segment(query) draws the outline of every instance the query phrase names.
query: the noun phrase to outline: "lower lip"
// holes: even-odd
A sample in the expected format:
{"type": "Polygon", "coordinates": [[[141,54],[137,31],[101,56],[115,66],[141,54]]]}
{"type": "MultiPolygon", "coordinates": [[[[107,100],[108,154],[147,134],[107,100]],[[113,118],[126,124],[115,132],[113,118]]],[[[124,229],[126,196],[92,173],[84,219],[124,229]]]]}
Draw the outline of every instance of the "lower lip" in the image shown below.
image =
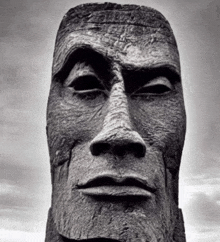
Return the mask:
{"type": "Polygon", "coordinates": [[[85,194],[83,195],[98,196],[115,196],[119,197],[130,196],[135,196],[151,198],[153,194],[150,192],[146,190],[133,186],[99,186],[97,187],[93,187],[81,189],[78,189],[79,192],[85,194]]]}

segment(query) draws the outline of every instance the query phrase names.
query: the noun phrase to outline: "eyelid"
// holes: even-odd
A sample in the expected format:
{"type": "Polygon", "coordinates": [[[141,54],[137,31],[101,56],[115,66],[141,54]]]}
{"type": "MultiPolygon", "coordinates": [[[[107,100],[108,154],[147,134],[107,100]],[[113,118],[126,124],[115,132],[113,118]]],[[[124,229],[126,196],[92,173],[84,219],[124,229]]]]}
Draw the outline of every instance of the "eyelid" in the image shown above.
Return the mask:
{"type": "MultiPolygon", "coordinates": [[[[163,86],[170,90],[174,89],[173,88],[173,86],[170,80],[167,78],[163,76],[160,77],[157,77],[147,82],[147,83],[140,87],[132,93],[132,95],[136,95],[137,93],[137,95],[144,94],[145,92],[143,91],[144,92],[140,92],[146,88],[156,87],[159,86],[163,86]]],[[[147,95],[147,93],[151,94],[152,92],[152,94],[155,92],[147,91],[146,92],[147,95]]],[[[164,93],[166,92],[168,91],[164,91],[164,93]]],[[[155,94],[157,94],[156,91],[155,94]]]]}
{"type": "Polygon", "coordinates": [[[64,86],[68,87],[69,86],[73,84],[75,80],[76,80],[81,77],[87,76],[91,76],[97,78],[99,81],[99,79],[92,68],[90,67],[92,66],[87,65],[84,63],[77,63],[72,69],[69,74],[64,83],[64,86]]]}
{"type": "Polygon", "coordinates": [[[173,88],[173,87],[170,81],[165,77],[161,77],[163,76],[159,77],[153,79],[144,85],[143,87],[146,87],[156,85],[165,85],[171,89],[173,88]]]}
{"type": "Polygon", "coordinates": [[[75,75],[75,76],[72,80],[71,78],[69,79],[67,78],[66,82],[65,80],[65,85],[66,87],[70,87],[74,86],[74,83],[76,83],[81,79],[86,78],[90,78],[88,77],[93,78],[94,78],[101,83],[99,79],[98,79],[96,75],[89,73],[82,75],[75,75]]]}

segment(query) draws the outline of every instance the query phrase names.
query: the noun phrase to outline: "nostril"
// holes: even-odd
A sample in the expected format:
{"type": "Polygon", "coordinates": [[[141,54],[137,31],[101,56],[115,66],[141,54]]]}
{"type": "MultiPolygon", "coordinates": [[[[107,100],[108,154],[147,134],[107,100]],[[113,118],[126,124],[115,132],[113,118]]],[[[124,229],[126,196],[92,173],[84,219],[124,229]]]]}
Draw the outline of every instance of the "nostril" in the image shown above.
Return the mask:
{"type": "Polygon", "coordinates": [[[134,154],[135,157],[139,158],[144,157],[146,152],[146,148],[145,145],[144,145],[141,143],[131,143],[133,144],[128,144],[127,146],[127,150],[129,150],[129,152],[134,154]]]}
{"type": "Polygon", "coordinates": [[[109,149],[110,151],[110,144],[102,142],[96,142],[90,145],[90,150],[92,154],[92,155],[97,156],[101,154],[102,153],[106,153],[109,149]]]}
{"type": "Polygon", "coordinates": [[[109,153],[110,152],[117,156],[121,156],[120,157],[127,155],[126,154],[132,153],[135,157],[140,158],[145,156],[146,150],[146,146],[141,143],[133,143],[121,145],[112,145],[108,143],[102,142],[95,142],[90,146],[90,150],[93,156],[98,156],[101,154],[109,153]]]}

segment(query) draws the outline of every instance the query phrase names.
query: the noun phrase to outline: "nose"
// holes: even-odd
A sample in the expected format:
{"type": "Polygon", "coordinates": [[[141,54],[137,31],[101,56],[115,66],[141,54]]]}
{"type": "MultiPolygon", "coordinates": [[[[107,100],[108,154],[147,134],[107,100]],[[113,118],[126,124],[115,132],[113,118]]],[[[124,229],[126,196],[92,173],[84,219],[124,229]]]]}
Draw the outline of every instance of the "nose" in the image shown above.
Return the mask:
{"type": "Polygon", "coordinates": [[[128,106],[128,100],[126,95],[124,91],[124,86],[123,82],[117,82],[112,88],[109,99],[108,108],[106,116],[104,120],[102,129],[95,138],[91,141],[90,146],[90,150],[93,156],[98,156],[102,154],[109,153],[118,156],[123,156],[127,154],[131,154],[137,157],[144,157],[146,152],[146,146],[144,141],[137,131],[133,130],[130,118],[128,106]]]}

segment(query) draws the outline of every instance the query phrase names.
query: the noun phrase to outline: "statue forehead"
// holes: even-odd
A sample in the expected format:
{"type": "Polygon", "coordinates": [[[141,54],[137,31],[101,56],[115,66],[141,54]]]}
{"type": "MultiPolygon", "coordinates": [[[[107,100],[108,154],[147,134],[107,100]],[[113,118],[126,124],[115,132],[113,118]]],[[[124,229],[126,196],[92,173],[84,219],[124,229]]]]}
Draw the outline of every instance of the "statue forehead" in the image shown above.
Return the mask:
{"type": "Polygon", "coordinates": [[[138,35],[156,32],[160,33],[166,36],[169,41],[175,45],[176,45],[172,30],[168,22],[164,16],[160,12],[156,10],[146,6],[130,5],[124,5],[112,3],[105,3],[103,4],[96,3],[92,4],[83,4],[69,10],[64,16],[59,28],[57,39],[58,40],[66,35],[70,32],[84,29],[95,28],[101,25],[128,25],[127,26],[131,25],[144,28],[143,33],[138,33],[138,29],[141,30],[137,27],[137,31],[133,33],[138,35]]]}
{"type": "Polygon", "coordinates": [[[156,54],[162,48],[165,52],[164,56],[170,56],[169,52],[172,52],[172,62],[177,64],[177,69],[179,69],[179,55],[174,34],[168,22],[162,14],[156,10],[145,6],[129,5],[123,5],[111,3],[107,3],[101,4],[96,3],[92,4],[83,4],[69,10],[64,16],[59,28],[55,45],[53,68],[53,75],[57,73],[62,67],[68,56],[77,48],[90,45],[93,49],[98,49],[103,53],[111,55],[111,52],[128,53],[133,51],[133,55],[127,57],[132,61],[132,56],[137,55],[140,53],[146,53],[142,56],[147,56],[147,51],[152,52],[152,48],[156,54]]]}

